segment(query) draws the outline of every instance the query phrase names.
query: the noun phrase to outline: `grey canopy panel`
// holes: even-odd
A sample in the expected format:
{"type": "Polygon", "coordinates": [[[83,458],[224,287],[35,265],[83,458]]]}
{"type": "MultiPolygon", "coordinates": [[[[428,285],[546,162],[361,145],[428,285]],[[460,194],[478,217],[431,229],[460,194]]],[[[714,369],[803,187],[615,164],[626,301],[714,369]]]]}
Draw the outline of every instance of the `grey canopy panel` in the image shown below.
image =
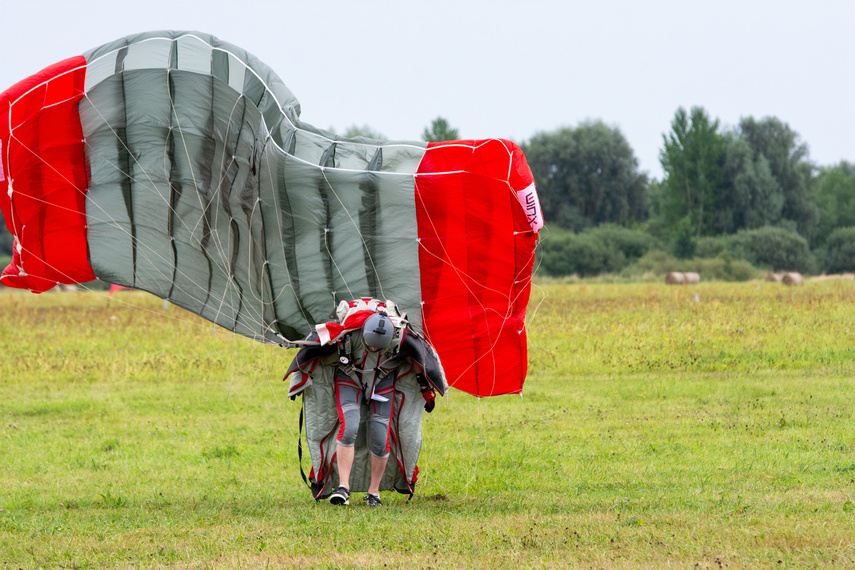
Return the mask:
{"type": "Polygon", "coordinates": [[[299,122],[299,103],[272,70],[240,48],[197,32],[153,32],[125,38],[83,54],[87,61],[86,94],[79,106],[90,170],[90,183],[86,205],[90,258],[94,272],[102,280],[151,292],[243,335],[275,342],[303,338],[315,323],[326,321],[338,300],[365,297],[394,299],[419,327],[418,235],[415,223],[414,174],[425,151],[425,144],[384,142],[367,139],[342,139],[299,122]]]}

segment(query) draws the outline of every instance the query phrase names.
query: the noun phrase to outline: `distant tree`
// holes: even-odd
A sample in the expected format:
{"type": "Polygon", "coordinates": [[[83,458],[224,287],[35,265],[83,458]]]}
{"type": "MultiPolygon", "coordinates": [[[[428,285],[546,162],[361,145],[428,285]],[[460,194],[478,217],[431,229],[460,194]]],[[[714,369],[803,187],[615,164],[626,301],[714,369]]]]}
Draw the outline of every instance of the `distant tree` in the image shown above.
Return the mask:
{"type": "Polygon", "coordinates": [[[584,276],[619,272],[632,262],[636,261],[657,246],[655,238],[643,231],[610,224],[604,224],[580,233],[571,232],[550,224],[542,232],[538,250],[538,271],[542,274],[561,276],[576,274],[584,276]]]}
{"type": "Polygon", "coordinates": [[[690,227],[695,237],[716,234],[715,213],[720,205],[724,180],[725,138],[719,131],[719,121],[711,119],[703,108],[694,106],[688,114],[682,106],[676,111],[669,135],[663,135],[664,147],[660,154],[660,159],[665,175],[660,187],[659,204],[666,226],[680,229],[680,239],[686,239],[685,230],[690,227]]]}
{"type": "Polygon", "coordinates": [[[351,138],[359,136],[374,139],[385,139],[384,135],[367,125],[358,126],[353,124],[352,126],[348,127],[344,135],[347,138],[351,138]]]}
{"type": "MultiPolygon", "coordinates": [[[[5,223],[2,212],[0,212],[0,256],[7,256],[11,257],[12,255],[13,236],[8,230],[5,223]]],[[[0,267],[1,272],[4,267],[0,267]]]]}
{"type": "Polygon", "coordinates": [[[716,233],[732,233],[744,229],[753,229],[778,223],[781,219],[785,198],[781,186],[773,176],[768,161],[764,155],[754,152],[747,140],[734,133],[730,133],[725,137],[726,145],[724,168],[724,181],[718,207],[715,213],[714,226],[716,233]]]}
{"type": "Polygon", "coordinates": [[[605,243],[590,233],[575,233],[559,228],[546,232],[538,248],[539,264],[539,273],[556,276],[567,276],[575,274],[584,277],[603,273],[619,271],[626,263],[625,255],[617,248],[605,243]]]}
{"type": "Polygon", "coordinates": [[[640,222],[647,218],[646,175],[638,171],[638,162],[631,147],[617,127],[610,127],[599,121],[581,123],[577,128],[565,128],[535,135],[523,148],[537,184],[540,201],[545,219],[563,228],[576,231],[607,222],[623,225],[632,222],[640,222]]]}
{"type": "Polygon", "coordinates": [[[819,216],[813,242],[815,246],[825,243],[831,233],[838,228],[855,226],[855,165],[844,161],[835,166],[821,170],[813,186],[813,195],[819,211],[819,216]]]}
{"type": "Polygon", "coordinates": [[[841,227],[834,230],[828,237],[825,258],[824,268],[828,273],[849,272],[855,271],[855,227],[841,227]]]}
{"type": "Polygon", "coordinates": [[[452,128],[446,119],[442,117],[438,117],[432,121],[430,129],[426,128],[425,129],[422,135],[423,140],[427,142],[441,142],[449,140],[455,140],[459,139],[458,129],[452,128]]]}
{"type": "Polygon", "coordinates": [[[819,214],[811,192],[811,180],[813,173],[813,167],[809,161],[807,146],[800,141],[799,135],[786,124],[774,117],[767,117],[756,121],[752,116],[740,120],[737,135],[746,140],[756,157],[763,156],[768,164],[770,173],[780,186],[783,194],[783,205],[781,211],[781,219],[791,221],[803,237],[810,239],[815,229],[819,214]]]}
{"type": "Polygon", "coordinates": [[[736,258],[748,260],[754,266],[775,270],[796,271],[811,274],[816,272],[816,261],[806,239],[796,232],[782,227],[767,227],[750,230],[743,230],[726,238],[727,248],[736,258]]]}

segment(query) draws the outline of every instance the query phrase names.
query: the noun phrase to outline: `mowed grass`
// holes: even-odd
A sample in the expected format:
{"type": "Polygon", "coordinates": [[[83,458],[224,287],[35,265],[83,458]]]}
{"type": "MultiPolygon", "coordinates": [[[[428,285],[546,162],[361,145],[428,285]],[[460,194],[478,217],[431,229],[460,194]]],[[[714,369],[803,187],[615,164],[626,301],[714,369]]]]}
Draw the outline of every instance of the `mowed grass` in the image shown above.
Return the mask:
{"type": "Polygon", "coordinates": [[[790,290],[777,283],[701,284],[696,286],[543,284],[534,291],[529,313],[530,369],[524,395],[476,399],[453,389],[425,419],[421,477],[414,499],[384,492],[384,508],[369,510],[358,497],[348,509],[315,502],[301,481],[296,449],[299,402],[288,401],[282,375],[294,353],[237,337],[146,294],[0,294],[0,568],[454,567],[733,568],[855,567],[855,379],[855,283],[825,281],[790,290]]]}

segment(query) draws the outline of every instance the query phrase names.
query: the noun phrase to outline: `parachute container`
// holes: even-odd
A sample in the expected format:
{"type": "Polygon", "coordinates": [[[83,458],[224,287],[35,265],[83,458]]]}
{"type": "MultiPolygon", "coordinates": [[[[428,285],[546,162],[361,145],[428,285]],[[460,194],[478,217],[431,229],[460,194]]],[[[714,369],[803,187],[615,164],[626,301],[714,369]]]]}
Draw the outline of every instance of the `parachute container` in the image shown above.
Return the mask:
{"type": "Polygon", "coordinates": [[[243,49],[203,33],[166,31],[129,36],[46,68],[0,94],[0,207],[15,241],[13,260],[0,277],[4,285],[42,292],[58,284],[99,280],[151,292],[241,335],[274,344],[304,338],[341,300],[368,297],[394,300],[437,350],[451,386],[481,396],[520,392],[527,372],[525,321],[537,233],[542,224],[533,178],[518,145],[502,139],[455,141],[434,144],[341,138],[299,121],[300,103],[272,70],[243,49]]]}

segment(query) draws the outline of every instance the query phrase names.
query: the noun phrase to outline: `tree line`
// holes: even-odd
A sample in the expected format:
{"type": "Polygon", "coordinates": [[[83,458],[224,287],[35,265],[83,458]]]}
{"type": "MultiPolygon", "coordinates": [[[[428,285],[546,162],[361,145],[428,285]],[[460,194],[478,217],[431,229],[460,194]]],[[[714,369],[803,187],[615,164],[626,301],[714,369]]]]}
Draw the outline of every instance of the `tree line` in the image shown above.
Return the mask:
{"type": "MultiPolygon", "coordinates": [[[[619,128],[597,120],[538,134],[520,144],[534,175],[546,224],[538,251],[538,271],[555,276],[657,271],[688,267],[724,279],[749,278],[753,268],[802,271],[806,273],[855,271],[855,164],[844,161],[834,166],[818,166],[810,160],[807,146],[789,125],[774,117],[743,117],[735,127],[725,128],[702,107],[676,110],[668,132],[663,134],[660,160],[664,173],[662,180],[650,179],[640,168],[633,150],[619,128]]],[[[459,138],[459,133],[444,117],[438,117],[422,132],[423,141],[434,142],[459,138]]],[[[12,239],[4,224],[0,228],[0,257],[11,257],[12,239]]],[[[385,137],[367,126],[347,128],[345,137],[361,136],[380,139],[385,137]]]]}
{"type": "Polygon", "coordinates": [[[551,275],[590,274],[620,271],[650,252],[669,255],[673,266],[684,260],[713,260],[732,269],[736,260],[767,270],[797,270],[805,273],[855,271],[855,166],[845,161],[833,166],[819,166],[810,161],[808,147],[791,127],[776,117],[744,117],[735,127],[725,128],[702,107],[679,108],[662,140],[660,160],[664,173],[663,180],[651,180],[640,170],[632,149],[619,129],[595,120],[537,135],[522,145],[535,178],[547,227],[540,253],[540,270],[551,275]],[[643,254],[617,244],[629,241],[643,245],[643,254]]]}

